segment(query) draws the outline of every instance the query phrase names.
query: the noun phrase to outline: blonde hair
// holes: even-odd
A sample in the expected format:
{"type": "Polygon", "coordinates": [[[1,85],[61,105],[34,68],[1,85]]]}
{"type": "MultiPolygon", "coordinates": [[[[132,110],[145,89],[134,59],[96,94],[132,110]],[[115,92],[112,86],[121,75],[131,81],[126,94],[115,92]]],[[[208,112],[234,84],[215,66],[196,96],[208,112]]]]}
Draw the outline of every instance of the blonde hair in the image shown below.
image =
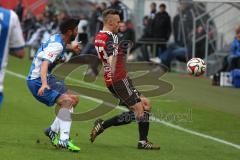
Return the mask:
{"type": "Polygon", "coordinates": [[[103,21],[104,23],[107,22],[107,21],[109,17],[109,15],[120,15],[119,11],[115,9],[106,9],[103,13],[103,21]]]}

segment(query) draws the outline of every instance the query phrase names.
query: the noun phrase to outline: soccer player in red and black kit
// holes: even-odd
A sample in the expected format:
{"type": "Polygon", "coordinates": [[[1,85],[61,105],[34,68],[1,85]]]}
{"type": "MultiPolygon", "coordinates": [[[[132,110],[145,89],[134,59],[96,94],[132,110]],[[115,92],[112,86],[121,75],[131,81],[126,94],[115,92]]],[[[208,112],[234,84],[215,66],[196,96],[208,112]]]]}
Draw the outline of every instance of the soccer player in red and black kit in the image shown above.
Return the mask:
{"type": "Polygon", "coordinates": [[[126,106],[129,110],[129,112],[125,112],[119,115],[113,117],[105,121],[100,119],[96,120],[93,128],[90,135],[90,141],[94,142],[95,138],[105,130],[112,126],[118,126],[128,124],[135,120],[138,122],[139,132],[139,136],[138,149],[154,149],[158,150],[160,147],[148,141],[149,121],[149,113],[151,108],[148,99],[139,93],[134,87],[131,80],[128,77],[125,65],[125,49],[121,47],[120,43],[116,34],[118,32],[120,20],[119,13],[117,10],[112,9],[108,9],[103,12],[103,21],[104,23],[103,30],[97,33],[95,40],[95,46],[98,53],[99,57],[102,61],[104,69],[104,77],[106,85],[110,92],[116,97],[120,100],[120,105],[126,106]]]}

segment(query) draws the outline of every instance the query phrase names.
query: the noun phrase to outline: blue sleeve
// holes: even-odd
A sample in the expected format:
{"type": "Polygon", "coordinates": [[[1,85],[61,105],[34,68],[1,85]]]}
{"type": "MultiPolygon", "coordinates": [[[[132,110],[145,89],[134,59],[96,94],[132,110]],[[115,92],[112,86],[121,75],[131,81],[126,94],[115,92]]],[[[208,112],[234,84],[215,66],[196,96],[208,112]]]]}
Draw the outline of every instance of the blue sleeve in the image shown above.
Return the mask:
{"type": "Polygon", "coordinates": [[[230,50],[231,54],[232,55],[236,55],[236,53],[237,49],[236,51],[237,47],[235,41],[235,39],[231,44],[231,52],[230,50]]]}

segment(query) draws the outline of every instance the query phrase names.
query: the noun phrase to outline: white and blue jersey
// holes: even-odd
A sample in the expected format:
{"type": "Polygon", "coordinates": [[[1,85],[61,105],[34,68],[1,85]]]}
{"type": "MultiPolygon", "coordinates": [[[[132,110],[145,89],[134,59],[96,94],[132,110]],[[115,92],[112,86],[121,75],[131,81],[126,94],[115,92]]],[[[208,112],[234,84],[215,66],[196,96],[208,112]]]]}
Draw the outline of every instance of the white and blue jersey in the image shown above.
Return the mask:
{"type": "Polygon", "coordinates": [[[14,11],[5,9],[1,7],[0,8],[0,92],[4,91],[3,90],[3,82],[5,70],[7,63],[8,56],[9,52],[9,47],[10,49],[10,51],[21,49],[24,47],[25,43],[23,36],[22,31],[18,17],[14,11]]]}
{"type": "MultiPolygon", "coordinates": [[[[51,36],[47,42],[41,44],[41,45],[34,57],[30,70],[30,71],[28,75],[27,80],[32,80],[41,77],[41,73],[40,71],[42,62],[45,60],[49,61],[50,63],[51,64],[60,57],[62,57],[64,53],[65,47],[65,45],[62,39],[60,34],[56,34],[52,36],[51,36]]],[[[52,67],[49,67],[48,74],[49,76],[51,73],[52,67]]]]}
{"type": "Polygon", "coordinates": [[[63,56],[65,48],[65,45],[62,39],[60,34],[56,34],[56,35],[51,36],[49,40],[45,43],[42,43],[40,47],[34,57],[27,79],[27,84],[29,89],[34,97],[39,101],[49,106],[53,106],[56,102],[57,98],[66,92],[67,92],[67,89],[62,81],[58,81],[51,73],[52,70],[55,65],[53,63],[59,58],[63,56]],[[42,84],[41,79],[41,65],[43,61],[49,61],[48,73],[47,78],[47,82],[50,88],[51,89],[45,89],[43,95],[39,96],[38,94],[38,90],[39,90],[42,84]]]}
{"type": "Polygon", "coordinates": [[[10,51],[15,51],[23,48],[25,44],[25,42],[23,36],[22,31],[18,17],[14,11],[5,9],[1,7],[0,8],[0,94],[2,94],[3,90],[3,82],[5,73],[5,69],[7,65],[7,61],[9,52],[9,47],[10,49],[10,51]]]}

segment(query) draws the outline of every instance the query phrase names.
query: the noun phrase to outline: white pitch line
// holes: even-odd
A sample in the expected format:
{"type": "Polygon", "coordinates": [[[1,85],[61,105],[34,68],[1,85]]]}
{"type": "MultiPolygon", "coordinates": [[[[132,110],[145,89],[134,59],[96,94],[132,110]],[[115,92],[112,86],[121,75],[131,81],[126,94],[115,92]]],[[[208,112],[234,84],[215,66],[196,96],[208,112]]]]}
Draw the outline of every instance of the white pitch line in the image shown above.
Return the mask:
{"type": "Polygon", "coordinates": [[[6,73],[13,76],[23,79],[26,79],[28,77],[21,74],[16,73],[8,70],[6,70],[6,73]]]}
{"type": "MultiPolygon", "coordinates": [[[[173,128],[177,130],[181,131],[197,136],[207,139],[224,144],[235,148],[240,150],[240,145],[232,143],[222,139],[211,136],[188,129],[184,128],[180,126],[176,125],[170,123],[159,119],[159,118],[152,116],[149,118],[154,121],[162,124],[168,127],[173,128]]],[[[13,76],[17,77],[21,79],[26,79],[26,76],[7,70],[6,69],[6,73],[13,76]]],[[[98,99],[91,97],[81,95],[81,97],[91,100],[95,102],[99,103],[103,102],[99,99],[98,99]]],[[[127,111],[127,109],[119,106],[115,107],[123,111],[127,111]]],[[[76,82],[82,83],[82,81],[71,78],[71,80],[74,80],[76,82]]],[[[103,87],[93,84],[92,85],[98,88],[103,88],[103,87]]],[[[86,83],[85,81],[84,83],[86,83]]]]}

